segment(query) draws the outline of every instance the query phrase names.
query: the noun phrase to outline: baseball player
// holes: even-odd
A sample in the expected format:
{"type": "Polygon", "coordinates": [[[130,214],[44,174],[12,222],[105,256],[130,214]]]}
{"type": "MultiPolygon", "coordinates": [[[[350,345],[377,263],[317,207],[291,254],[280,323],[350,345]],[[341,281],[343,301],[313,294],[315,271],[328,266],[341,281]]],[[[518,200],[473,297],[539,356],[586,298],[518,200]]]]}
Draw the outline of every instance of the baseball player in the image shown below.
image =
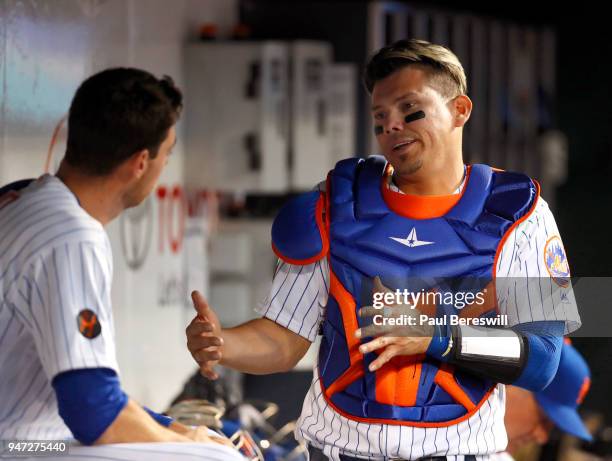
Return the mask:
{"type": "Polygon", "coordinates": [[[374,131],[383,156],[340,161],[317,190],[298,196],[281,210],[272,227],[272,246],[280,259],[268,298],[259,308],[262,317],[231,329],[222,329],[214,312],[198,292],[192,295],[198,314],[187,328],[188,348],[205,376],[215,379],[215,363],[257,374],[291,370],[321,333],[319,356],[295,435],[309,444],[310,460],[397,459],[485,459],[506,449],[507,437],[504,426],[505,382],[534,391],[544,388],[555,375],[560,355],[562,335],[579,327],[580,321],[569,281],[567,260],[555,221],[535,182],[523,174],[500,171],[485,165],[465,165],[462,156],[462,131],[472,112],[465,73],[457,57],[446,48],[420,40],[403,40],[380,50],[368,61],[364,81],[371,96],[374,131]],[[393,294],[417,294],[419,302],[399,303],[393,294]],[[393,298],[383,302],[382,319],[376,320],[381,296],[393,298]]]}
{"type": "Polygon", "coordinates": [[[577,407],[581,404],[588,392],[591,381],[589,368],[582,355],[567,341],[563,346],[557,373],[553,380],[544,390],[534,393],[512,386],[507,387],[507,402],[505,418],[505,423],[508,434],[508,453],[495,459],[500,461],[504,459],[511,460],[511,456],[524,447],[532,443],[543,445],[548,441],[550,430],[555,426],[567,433],[586,441],[591,441],[592,437],[582,421],[577,411],[577,407]]]}
{"type": "MultiPolygon", "coordinates": [[[[22,182],[8,186],[0,199],[0,393],[0,440],[61,440],[74,438],[84,445],[108,445],[103,449],[81,446],[70,449],[68,455],[79,458],[92,457],[127,460],[148,459],[242,459],[237,452],[213,439],[205,427],[188,428],[141,406],[127,396],[121,387],[115,348],[111,290],[113,270],[110,244],[104,227],[125,209],[140,204],[154,187],[169,157],[176,140],[175,125],[182,106],[182,96],[169,77],[159,79],[141,69],[117,68],[101,72],[85,80],[76,92],[70,108],[66,154],[56,175],[46,175],[28,184],[22,182]],[[130,442],[168,442],[167,444],[139,445],[130,442]]],[[[11,455],[6,447],[3,456],[11,455]]]]}

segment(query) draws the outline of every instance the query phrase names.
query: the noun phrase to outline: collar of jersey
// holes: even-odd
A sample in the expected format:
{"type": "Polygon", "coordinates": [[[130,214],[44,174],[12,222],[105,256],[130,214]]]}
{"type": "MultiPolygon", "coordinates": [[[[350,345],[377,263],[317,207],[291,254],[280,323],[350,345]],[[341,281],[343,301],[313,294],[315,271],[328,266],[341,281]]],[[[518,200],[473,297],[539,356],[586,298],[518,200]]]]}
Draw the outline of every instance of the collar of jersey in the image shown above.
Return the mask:
{"type": "Polygon", "coordinates": [[[470,167],[466,165],[463,181],[453,194],[443,195],[420,195],[403,193],[392,181],[392,167],[388,165],[384,174],[381,186],[383,198],[388,207],[396,213],[411,219],[431,219],[443,216],[449,212],[457,203],[461,198],[466,188],[466,185],[469,180],[470,167]]]}

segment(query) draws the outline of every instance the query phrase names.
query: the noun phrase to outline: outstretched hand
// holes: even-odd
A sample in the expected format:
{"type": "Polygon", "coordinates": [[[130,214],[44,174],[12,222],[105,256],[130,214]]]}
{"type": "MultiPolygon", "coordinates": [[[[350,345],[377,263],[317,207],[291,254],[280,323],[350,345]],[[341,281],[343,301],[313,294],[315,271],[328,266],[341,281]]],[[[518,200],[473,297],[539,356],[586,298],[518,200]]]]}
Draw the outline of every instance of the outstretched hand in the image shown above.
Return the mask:
{"type": "Polygon", "coordinates": [[[214,366],[222,359],[223,343],[223,339],[221,335],[221,327],[217,315],[207,302],[201,293],[197,291],[193,291],[191,297],[197,314],[186,329],[187,342],[187,346],[192,356],[199,366],[201,374],[210,379],[214,380],[218,378],[218,374],[214,370],[214,366]]]}

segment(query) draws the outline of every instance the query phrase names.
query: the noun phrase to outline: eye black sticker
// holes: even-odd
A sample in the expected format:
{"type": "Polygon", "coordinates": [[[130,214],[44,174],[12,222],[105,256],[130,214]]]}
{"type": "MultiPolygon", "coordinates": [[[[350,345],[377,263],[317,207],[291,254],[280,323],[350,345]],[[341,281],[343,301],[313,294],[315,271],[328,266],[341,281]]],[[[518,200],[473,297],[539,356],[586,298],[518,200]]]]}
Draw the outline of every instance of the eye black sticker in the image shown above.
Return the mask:
{"type": "Polygon", "coordinates": [[[405,123],[410,123],[417,120],[425,118],[426,115],[425,115],[424,111],[421,110],[408,115],[404,118],[405,123]]]}
{"type": "Polygon", "coordinates": [[[87,339],[93,339],[100,335],[101,331],[101,326],[98,319],[97,315],[93,311],[89,309],[85,309],[80,311],[77,317],[77,324],[79,332],[87,339]]]}

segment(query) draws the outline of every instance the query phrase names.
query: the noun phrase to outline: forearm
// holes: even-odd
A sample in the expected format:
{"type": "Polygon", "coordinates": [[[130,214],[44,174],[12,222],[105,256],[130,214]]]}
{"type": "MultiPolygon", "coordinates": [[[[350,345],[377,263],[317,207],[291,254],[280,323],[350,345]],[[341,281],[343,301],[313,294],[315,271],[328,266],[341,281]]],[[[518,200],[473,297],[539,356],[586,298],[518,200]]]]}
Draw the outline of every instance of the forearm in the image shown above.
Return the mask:
{"type": "MultiPolygon", "coordinates": [[[[428,351],[429,355],[477,375],[500,383],[516,385],[532,391],[538,391],[545,387],[554,376],[558,364],[562,342],[563,322],[558,322],[535,322],[531,324],[522,324],[512,329],[498,329],[482,327],[465,327],[453,329],[448,346],[429,347],[428,351]]],[[[440,338],[432,338],[432,342],[440,338]]]]}
{"type": "Polygon", "coordinates": [[[263,318],[250,321],[236,327],[222,330],[223,348],[221,364],[228,367],[250,374],[266,374],[287,371],[293,368],[306,352],[310,345],[309,341],[268,319],[263,318]]]}
{"type": "Polygon", "coordinates": [[[112,423],[95,442],[96,445],[115,443],[159,442],[188,442],[190,439],[176,431],[163,427],[150,417],[148,413],[134,401],[130,399],[127,404],[112,423]]]}

